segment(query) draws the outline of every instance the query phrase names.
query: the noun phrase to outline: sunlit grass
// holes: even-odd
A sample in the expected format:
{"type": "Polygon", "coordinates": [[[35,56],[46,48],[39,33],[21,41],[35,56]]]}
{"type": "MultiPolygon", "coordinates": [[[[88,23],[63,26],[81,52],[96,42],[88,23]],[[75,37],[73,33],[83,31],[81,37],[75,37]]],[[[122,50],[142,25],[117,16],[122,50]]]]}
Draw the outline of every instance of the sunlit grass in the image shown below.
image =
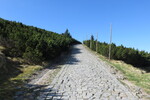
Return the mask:
{"type": "Polygon", "coordinates": [[[5,48],[6,47],[0,46],[0,51],[3,51],[5,48]]]}
{"type": "Polygon", "coordinates": [[[150,73],[147,73],[144,71],[129,64],[127,64],[121,61],[113,60],[110,61],[106,58],[102,56],[99,57],[104,61],[105,61],[113,66],[117,69],[121,71],[127,79],[136,85],[142,88],[148,93],[150,93],[150,73]]]}
{"type": "Polygon", "coordinates": [[[13,97],[15,92],[18,91],[17,88],[22,85],[23,85],[26,80],[37,71],[43,68],[42,66],[37,65],[33,66],[27,66],[25,67],[23,66],[19,68],[19,69],[23,72],[14,77],[9,79],[10,80],[5,81],[4,83],[0,85],[0,100],[4,98],[7,100],[12,100],[12,96],[13,97]]]}
{"type": "Polygon", "coordinates": [[[20,68],[20,70],[23,72],[14,78],[9,79],[12,81],[16,80],[20,80],[24,81],[29,78],[32,74],[38,70],[42,69],[44,67],[40,66],[36,65],[37,66],[29,66],[24,68],[20,68]]]}

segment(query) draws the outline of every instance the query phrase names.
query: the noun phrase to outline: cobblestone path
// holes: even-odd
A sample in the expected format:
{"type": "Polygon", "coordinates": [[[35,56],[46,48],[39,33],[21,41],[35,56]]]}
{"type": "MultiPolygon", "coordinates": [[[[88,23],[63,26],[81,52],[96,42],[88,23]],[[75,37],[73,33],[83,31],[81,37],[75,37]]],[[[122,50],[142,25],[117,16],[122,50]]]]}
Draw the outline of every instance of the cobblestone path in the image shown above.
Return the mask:
{"type": "Polygon", "coordinates": [[[66,63],[61,70],[57,75],[53,81],[42,94],[38,99],[41,100],[138,100],[138,98],[132,94],[130,90],[120,82],[108,71],[106,67],[109,66],[104,63],[105,62],[100,61],[97,57],[87,50],[86,49],[83,45],[76,45],[73,50],[72,53],[72,54],[66,63]]]}

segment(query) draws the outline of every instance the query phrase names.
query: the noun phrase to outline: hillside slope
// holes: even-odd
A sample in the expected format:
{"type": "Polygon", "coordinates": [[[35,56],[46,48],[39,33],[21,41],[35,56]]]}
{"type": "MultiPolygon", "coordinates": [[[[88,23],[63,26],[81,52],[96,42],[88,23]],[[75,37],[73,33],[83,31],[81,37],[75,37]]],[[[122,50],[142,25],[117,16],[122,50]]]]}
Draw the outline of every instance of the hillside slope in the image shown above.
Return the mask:
{"type": "Polygon", "coordinates": [[[5,19],[0,18],[0,77],[0,98],[1,100],[6,99],[6,100],[11,99],[17,89],[16,88],[25,83],[26,80],[37,71],[42,69],[44,68],[43,63],[43,62],[47,61],[51,61],[60,55],[62,52],[67,51],[72,44],[81,43],[76,40],[72,38],[68,30],[66,31],[62,34],[60,34],[35,27],[31,26],[24,25],[24,24],[13,21],[3,20],[5,19]]]}
{"type": "MultiPolygon", "coordinates": [[[[6,47],[8,49],[4,52],[7,56],[16,57],[22,57],[31,62],[38,62],[43,60],[52,59],[59,55],[61,52],[66,50],[72,43],[77,42],[76,40],[64,34],[63,35],[55,33],[56,32],[46,31],[46,30],[31,26],[27,26],[21,23],[19,23],[2,19],[1,17],[0,19],[0,44],[6,47]]],[[[68,34],[67,32],[66,34],[68,34]]]]}

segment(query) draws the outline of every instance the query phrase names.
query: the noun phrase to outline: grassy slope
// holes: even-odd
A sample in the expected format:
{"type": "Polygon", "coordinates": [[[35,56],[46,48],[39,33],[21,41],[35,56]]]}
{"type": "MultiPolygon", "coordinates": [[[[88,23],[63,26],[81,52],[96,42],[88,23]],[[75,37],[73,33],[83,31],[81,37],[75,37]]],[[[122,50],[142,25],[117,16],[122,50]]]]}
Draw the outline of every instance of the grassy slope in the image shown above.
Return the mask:
{"type": "Polygon", "coordinates": [[[142,88],[148,93],[150,93],[150,73],[146,73],[142,70],[134,67],[131,65],[125,63],[121,61],[113,60],[110,61],[106,58],[100,55],[100,58],[104,61],[113,66],[117,69],[121,71],[127,79],[136,85],[142,88]]]}
{"type": "MultiPolygon", "coordinates": [[[[43,69],[43,68],[47,67],[47,65],[50,63],[48,62],[44,62],[44,65],[46,66],[35,65],[24,65],[24,63],[21,63],[20,67],[17,67],[19,69],[16,69],[20,71],[18,75],[18,72],[17,75],[13,75],[16,74],[16,73],[11,74],[8,79],[5,79],[4,81],[4,83],[0,84],[0,100],[4,100],[5,97],[5,100],[13,100],[14,93],[16,93],[18,91],[26,89],[26,88],[23,87],[24,83],[26,83],[26,79],[27,81],[30,77],[31,76],[36,72],[43,69]]],[[[61,67],[59,66],[60,67],[56,68],[50,77],[51,81],[50,79],[50,83],[55,76],[56,76],[59,71],[60,71],[61,67]]],[[[10,58],[11,62],[12,61],[24,62],[24,60],[20,58],[10,58]]],[[[1,46],[0,47],[0,51],[4,50],[5,48],[1,46]]],[[[0,79],[4,79],[4,78],[2,77],[8,77],[7,76],[7,75],[5,76],[4,74],[0,79]]],[[[66,51],[65,53],[65,56],[68,55],[68,52],[66,55],[66,51]]],[[[64,57],[62,61],[65,61],[66,57],[64,60],[64,57]]],[[[60,62],[60,59],[62,59],[62,58],[58,58],[60,62]]],[[[16,66],[17,66],[16,64],[15,68],[16,66]]],[[[12,67],[11,65],[10,67],[12,67]]],[[[9,71],[11,71],[10,69],[9,71]]]]}
{"type": "Polygon", "coordinates": [[[15,92],[18,91],[18,86],[22,86],[20,85],[24,84],[25,81],[34,73],[39,70],[43,68],[42,66],[26,66],[28,67],[23,67],[19,69],[23,72],[17,75],[18,76],[13,77],[6,81],[2,84],[0,86],[0,99],[6,98],[4,99],[8,100],[11,100],[14,95],[15,92]]]}
{"type": "MultiPolygon", "coordinates": [[[[11,97],[15,95],[14,94],[18,89],[16,87],[20,86],[33,74],[37,71],[43,68],[43,66],[35,65],[24,65],[22,64],[20,65],[21,67],[16,68],[20,71],[18,75],[18,72],[16,76],[15,74],[17,73],[14,73],[11,74],[8,76],[8,74],[3,74],[3,76],[2,78],[1,76],[0,79],[3,79],[3,77],[7,77],[10,77],[5,79],[7,80],[4,80],[4,82],[0,84],[0,100],[3,100],[5,98],[6,100],[10,100],[13,98],[11,97]]],[[[12,62],[15,61],[17,61],[22,62],[23,60],[24,59],[16,58],[9,58],[12,62]]],[[[1,46],[0,47],[0,51],[4,50],[5,48],[1,46]]],[[[14,65],[10,65],[10,67],[14,67],[15,69],[15,66],[14,65]]],[[[13,71],[13,69],[11,69],[8,71],[11,71],[12,70],[12,73],[13,71]]]]}
{"type": "MultiPolygon", "coordinates": [[[[133,66],[129,64],[127,64],[121,61],[117,60],[110,60],[110,61],[105,57],[101,55],[96,53],[99,57],[100,59],[106,62],[110,65],[114,67],[123,73],[124,75],[127,79],[128,80],[138,86],[142,88],[149,94],[150,94],[150,73],[146,73],[146,72],[140,69],[136,68],[133,66]]],[[[93,51],[87,47],[85,46],[86,48],[92,52],[95,52],[93,51]]]]}

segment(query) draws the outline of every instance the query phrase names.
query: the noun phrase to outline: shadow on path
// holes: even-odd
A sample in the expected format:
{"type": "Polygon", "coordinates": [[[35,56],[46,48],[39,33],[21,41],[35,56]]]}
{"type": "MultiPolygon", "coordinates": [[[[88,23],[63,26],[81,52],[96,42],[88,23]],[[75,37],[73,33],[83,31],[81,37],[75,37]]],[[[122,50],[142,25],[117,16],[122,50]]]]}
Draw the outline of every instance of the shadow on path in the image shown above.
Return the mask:
{"type": "MultiPolygon", "coordinates": [[[[29,82],[25,84],[24,86],[21,87],[18,87],[18,92],[16,92],[16,94],[15,94],[16,96],[14,97],[15,100],[44,100],[42,98],[46,98],[46,97],[49,98],[48,100],[51,100],[53,96],[53,98],[61,98],[62,97],[62,94],[58,94],[57,91],[53,89],[53,88],[48,86],[48,85],[35,85],[35,84],[32,84],[31,83],[29,84],[29,82]]],[[[69,64],[69,65],[74,65],[77,64],[79,62],[80,62],[79,59],[77,59],[75,55],[82,53],[81,50],[79,48],[77,48],[77,46],[75,45],[70,48],[69,52],[62,53],[61,56],[53,60],[52,63],[49,64],[45,69],[49,70],[50,69],[50,70],[57,69],[57,68],[60,68],[59,65],[66,65],[69,64]]],[[[39,76],[42,77],[46,73],[43,71],[43,75],[41,74],[41,76],[40,76],[40,73],[42,73],[42,71],[36,73],[37,76],[36,77],[39,77],[39,76]],[[39,73],[39,76],[38,76],[38,73],[39,73]]],[[[59,100],[63,100],[63,99],[59,99],[59,100]]],[[[31,78],[31,80],[33,79],[31,78]]],[[[63,97],[64,97],[64,94],[63,97]]],[[[35,76],[34,76],[35,77],[35,76]]]]}
{"type": "Polygon", "coordinates": [[[64,94],[62,93],[57,93],[58,91],[54,89],[50,86],[46,85],[40,85],[26,84],[22,89],[22,91],[17,92],[15,97],[12,99],[19,100],[46,100],[44,99],[49,100],[54,100],[52,99],[59,100],[65,100],[63,98],[64,98],[68,96],[67,95],[63,95],[64,94]],[[64,97],[62,98],[62,96],[64,97]]]}
{"type": "Polygon", "coordinates": [[[70,53],[67,60],[65,61],[64,65],[67,64],[75,65],[76,64],[79,62],[81,61],[74,56],[77,54],[83,53],[81,51],[81,49],[77,48],[75,44],[71,49],[70,53]]]}

